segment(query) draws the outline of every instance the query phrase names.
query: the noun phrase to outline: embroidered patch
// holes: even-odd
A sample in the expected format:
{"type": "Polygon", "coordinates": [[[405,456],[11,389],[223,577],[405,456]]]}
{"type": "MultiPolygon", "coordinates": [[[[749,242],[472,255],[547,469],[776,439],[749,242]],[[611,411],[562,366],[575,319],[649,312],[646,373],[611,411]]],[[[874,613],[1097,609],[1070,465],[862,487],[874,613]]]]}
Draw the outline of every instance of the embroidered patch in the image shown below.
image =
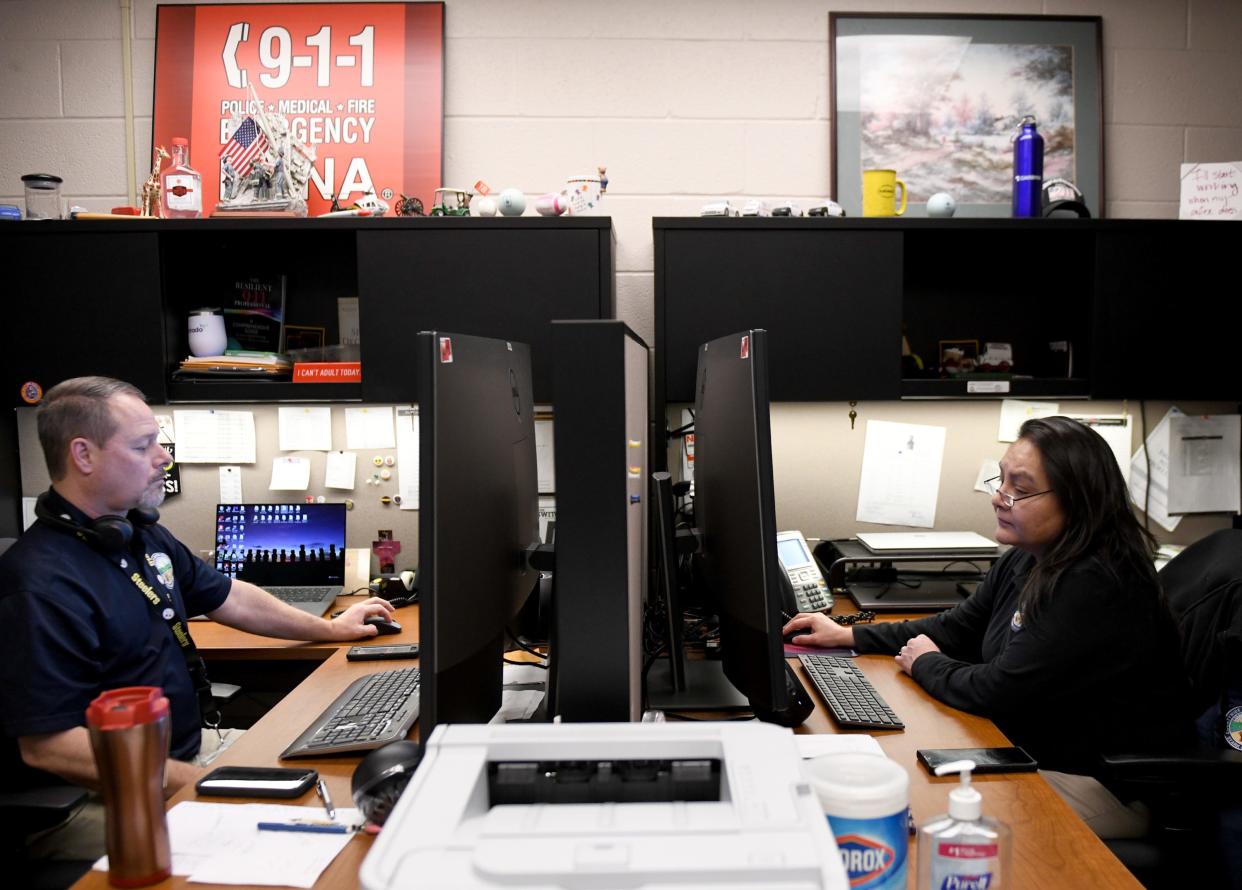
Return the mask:
{"type": "Polygon", "coordinates": [[[1225,724],[1225,742],[1234,749],[1242,751],[1242,706],[1231,709],[1226,715],[1225,724]]]}
{"type": "Polygon", "coordinates": [[[150,563],[156,572],[160,583],[168,589],[172,591],[175,581],[173,566],[168,555],[162,552],[157,552],[148,556],[150,563]]]}
{"type": "Polygon", "coordinates": [[[1023,617],[1020,610],[1015,610],[1015,611],[1011,619],[1011,631],[1018,632],[1022,630],[1023,624],[1023,617]]]}

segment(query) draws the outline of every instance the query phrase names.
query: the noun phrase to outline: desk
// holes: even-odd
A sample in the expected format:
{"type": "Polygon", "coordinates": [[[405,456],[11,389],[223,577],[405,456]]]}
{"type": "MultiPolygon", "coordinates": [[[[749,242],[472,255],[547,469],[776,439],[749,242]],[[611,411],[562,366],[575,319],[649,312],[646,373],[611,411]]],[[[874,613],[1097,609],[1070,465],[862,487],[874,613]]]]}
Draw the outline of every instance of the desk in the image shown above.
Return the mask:
{"type": "MultiPolygon", "coordinates": [[[[974,780],[984,797],[984,812],[1008,823],[1014,834],[1012,887],[1058,889],[1073,885],[1101,888],[1140,888],[1140,884],[1036,773],[978,776],[974,780]]],[[[875,734],[886,754],[905,768],[910,776],[910,803],[917,823],[947,809],[947,792],[958,781],[956,777],[931,778],[914,760],[917,748],[998,746],[1010,743],[990,721],[958,711],[931,699],[916,683],[897,669],[890,656],[867,655],[856,660],[871,682],[907,725],[907,731],[875,734]]],[[[270,641],[271,646],[255,644],[252,636],[222,629],[216,635],[194,628],[201,649],[208,640],[214,640],[210,653],[246,651],[249,657],[289,658],[288,648],[300,653],[328,651],[321,665],[216,762],[220,765],[279,765],[278,754],[322,710],[357,677],[395,667],[391,662],[347,662],[343,644],[293,644],[270,641]]],[[[316,885],[316,890],[345,890],[358,887],[357,872],[373,840],[358,835],[333,862],[316,885]]],[[[339,806],[351,805],[350,778],[359,757],[335,757],[295,761],[319,770],[339,806]]],[[[813,691],[818,707],[799,732],[830,733],[839,731],[813,691]]],[[[403,633],[383,638],[385,642],[417,642],[417,612],[413,607],[402,610],[403,633]]],[[[76,890],[108,890],[106,873],[91,872],[75,885],[76,890]]],[[[185,878],[173,878],[155,886],[206,890],[214,885],[189,884],[185,878]]],[[[915,840],[911,838],[909,887],[916,885],[915,840]]],[[[192,787],[180,791],[169,803],[197,799],[192,787]]],[[[313,791],[291,804],[318,805],[313,791]]],[[[794,659],[795,670],[808,690],[813,688],[794,659]]]]}

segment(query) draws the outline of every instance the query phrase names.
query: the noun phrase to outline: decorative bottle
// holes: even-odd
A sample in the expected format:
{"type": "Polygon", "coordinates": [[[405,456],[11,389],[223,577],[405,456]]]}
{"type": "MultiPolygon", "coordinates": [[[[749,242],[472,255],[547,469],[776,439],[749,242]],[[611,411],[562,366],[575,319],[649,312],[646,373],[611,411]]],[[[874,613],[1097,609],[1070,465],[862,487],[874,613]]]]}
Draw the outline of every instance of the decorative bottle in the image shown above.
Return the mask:
{"type": "Polygon", "coordinates": [[[1014,140],[1014,167],[1012,217],[1038,217],[1042,216],[1041,195],[1044,149],[1044,139],[1037,131],[1037,123],[1034,116],[1028,115],[1022,119],[1020,131],[1014,140]]]}
{"type": "Polygon", "coordinates": [[[1011,886],[1009,869],[1011,830],[999,821],[981,816],[982,795],[971,784],[971,772],[975,767],[974,761],[964,760],[945,764],[936,769],[937,776],[958,771],[962,783],[949,793],[949,813],[933,818],[923,825],[918,835],[918,890],[1002,890],[1011,886]]]}
{"type": "Polygon", "coordinates": [[[161,174],[163,213],[164,218],[200,218],[202,214],[202,179],[200,174],[189,165],[189,153],[188,140],[183,137],[174,137],[172,141],[172,157],[169,165],[161,174]]]}

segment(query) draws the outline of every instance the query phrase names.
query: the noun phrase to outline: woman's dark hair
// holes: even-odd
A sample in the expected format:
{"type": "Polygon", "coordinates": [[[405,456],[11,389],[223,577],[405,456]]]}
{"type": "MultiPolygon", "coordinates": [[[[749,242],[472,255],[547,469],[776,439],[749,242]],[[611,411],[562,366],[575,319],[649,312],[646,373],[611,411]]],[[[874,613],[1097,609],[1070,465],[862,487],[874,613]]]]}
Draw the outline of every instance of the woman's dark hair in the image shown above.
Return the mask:
{"type": "Polygon", "coordinates": [[[1036,615],[1067,568],[1084,559],[1094,557],[1119,580],[1145,580],[1156,586],[1157,582],[1152,557],[1156,546],[1154,538],[1138,521],[1131,508],[1128,490],[1113,452],[1103,438],[1091,427],[1062,415],[1028,420],[1019,429],[1019,437],[1038,448],[1051,490],[1056,496],[1066,519],[1063,532],[1032,569],[1019,602],[1025,619],[1036,615]]]}

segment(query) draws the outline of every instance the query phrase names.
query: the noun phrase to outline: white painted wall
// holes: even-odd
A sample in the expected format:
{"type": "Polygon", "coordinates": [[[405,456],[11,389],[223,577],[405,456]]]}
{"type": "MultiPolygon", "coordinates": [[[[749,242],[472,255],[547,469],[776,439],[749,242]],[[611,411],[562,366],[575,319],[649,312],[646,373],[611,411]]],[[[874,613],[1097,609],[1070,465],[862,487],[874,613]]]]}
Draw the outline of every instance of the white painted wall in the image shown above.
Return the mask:
{"type": "MultiPolygon", "coordinates": [[[[829,185],[828,12],[879,11],[1102,15],[1104,23],[1105,171],[1108,216],[1176,217],[1179,163],[1242,159],[1242,0],[904,0],[838,3],[804,0],[447,0],[445,182],[469,185],[478,179],[535,193],[557,188],[566,176],[606,164],[611,182],[605,206],[617,231],[618,314],[647,339],[654,339],[651,217],[695,214],[704,202],[718,196],[810,199],[827,196],[829,185]]],[[[0,0],[0,202],[21,202],[20,174],[45,170],[61,174],[70,200],[95,210],[126,202],[120,0],[0,0]]],[[[839,534],[851,530],[862,422],[853,438],[840,428],[843,405],[809,409],[781,406],[775,414],[780,524],[839,534]],[[843,444],[810,436],[826,429],[843,444]],[[831,520],[824,519],[824,503],[836,503],[831,520]]],[[[862,406],[865,417],[949,424],[949,448],[958,448],[945,478],[974,477],[975,454],[1003,451],[991,437],[996,404],[892,403],[862,406]]],[[[136,180],[148,173],[156,2],[133,0],[136,180]]],[[[990,528],[985,506],[950,487],[943,526],[990,528]]]]}

